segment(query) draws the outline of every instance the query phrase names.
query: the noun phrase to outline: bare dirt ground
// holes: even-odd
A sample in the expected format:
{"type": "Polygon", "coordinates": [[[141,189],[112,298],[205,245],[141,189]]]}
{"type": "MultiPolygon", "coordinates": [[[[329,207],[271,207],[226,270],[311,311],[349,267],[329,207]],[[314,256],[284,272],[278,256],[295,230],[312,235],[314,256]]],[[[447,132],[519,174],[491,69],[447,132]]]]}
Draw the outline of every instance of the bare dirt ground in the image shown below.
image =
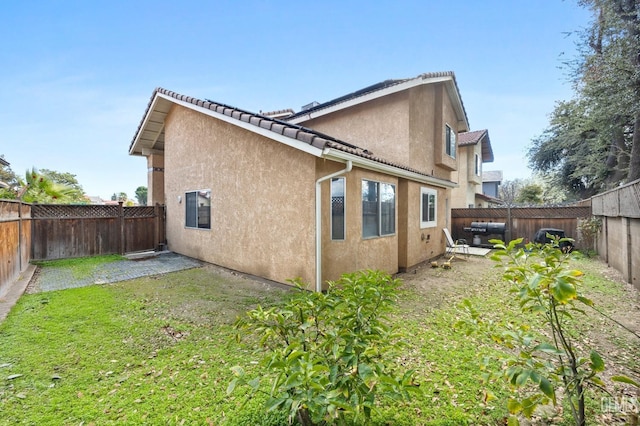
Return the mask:
{"type": "MultiPolygon", "coordinates": [[[[597,350],[605,360],[606,370],[600,376],[607,384],[607,389],[611,394],[608,401],[613,402],[630,401],[632,405],[627,405],[627,409],[631,408],[637,414],[640,409],[640,392],[628,385],[610,381],[612,376],[624,375],[640,382],[640,291],[625,281],[620,273],[596,258],[573,263],[572,267],[584,272],[582,293],[593,301],[600,313],[585,306],[586,317],[576,313],[579,324],[574,338],[578,350],[587,353],[591,349],[597,350]]],[[[397,275],[405,282],[403,286],[425,296],[416,301],[409,302],[408,309],[427,312],[445,305],[455,304],[464,299],[480,294],[491,286],[501,285],[501,269],[490,259],[472,255],[468,260],[456,259],[451,263],[451,269],[433,268],[428,264],[414,271],[397,275]]],[[[628,415],[622,415],[614,411],[610,413],[604,413],[598,420],[598,424],[631,424],[628,415]]],[[[508,284],[503,282],[507,290],[508,284]]]]}

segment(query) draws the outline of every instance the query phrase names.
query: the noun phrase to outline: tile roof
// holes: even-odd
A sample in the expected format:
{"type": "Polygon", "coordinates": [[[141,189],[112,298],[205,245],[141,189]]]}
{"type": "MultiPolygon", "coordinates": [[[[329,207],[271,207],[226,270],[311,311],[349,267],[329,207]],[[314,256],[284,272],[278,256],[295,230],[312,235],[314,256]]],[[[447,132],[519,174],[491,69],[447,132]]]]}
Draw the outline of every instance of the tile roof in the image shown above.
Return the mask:
{"type": "MultiPolygon", "coordinates": [[[[389,79],[366,87],[315,106],[301,111],[286,118],[286,120],[293,120],[311,113],[332,107],[388,88],[412,81],[436,79],[441,78],[451,78],[456,91],[460,93],[458,85],[455,78],[455,74],[451,71],[435,72],[421,74],[414,78],[394,79],[389,79]]],[[[467,115],[461,97],[460,102],[465,121],[468,122],[467,115]]]]}
{"type": "Polygon", "coordinates": [[[266,112],[260,111],[260,114],[268,117],[281,119],[293,115],[294,113],[293,109],[289,108],[285,109],[283,109],[272,111],[266,112]]]}
{"type": "Polygon", "coordinates": [[[477,131],[472,131],[459,133],[458,138],[458,142],[460,146],[470,145],[479,143],[481,139],[487,132],[487,130],[475,130],[477,131]]]}
{"type": "MultiPolygon", "coordinates": [[[[449,184],[452,182],[400,164],[394,163],[374,155],[365,149],[303,126],[276,119],[260,114],[252,113],[242,109],[215,102],[209,99],[203,100],[181,94],[162,88],[156,88],[153,92],[142,119],[131,142],[129,152],[133,155],[142,155],[141,147],[137,147],[137,142],[146,140],[151,141],[160,137],[160,132],[164,134],[163,124],[161,130],[152,132],[152,136],[145,136],[147,119],[152,114],[156,99],[160,95],[213,111],[239,121],[307,144],[319,149],[330,148],[354,155],[372,161],[416,174],[449,184]]],[[[164,147],[164,138],[162,134],[163,145],[164,147]]]]}
{"type": "Polygon", "coordinates": [[[458,146],[466,146],[475,145],[482,142],[482,158],[483,162],[494,162],[494,157],[489,137],[488,130],[484,129],[480,130],[458,133],[458,146]]]}

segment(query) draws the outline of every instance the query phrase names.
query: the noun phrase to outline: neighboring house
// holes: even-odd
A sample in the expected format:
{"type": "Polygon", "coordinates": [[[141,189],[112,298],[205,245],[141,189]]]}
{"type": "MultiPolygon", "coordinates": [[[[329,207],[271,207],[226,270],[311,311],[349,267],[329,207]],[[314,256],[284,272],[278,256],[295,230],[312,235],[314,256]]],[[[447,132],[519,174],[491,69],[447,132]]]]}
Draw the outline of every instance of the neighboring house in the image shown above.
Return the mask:
{"type": "Polygon", "coordinates": [[[86,196],[89,202],[89,204],[96,205],[104,205],[105,203],[105,201],[100,198],[102,197],[96,196],[86,196]]]}
{"type": "Polygon", "coordinates": [[[489,136],[488,129],[460,133],[458,136],[459,150],[459,166],[456,180],[460,187],[453,190],[452,201],[451,208],[468,208],[485,207],[489,204],[490,200],[483,196],[482,185],[483,164],[493,162],[494,158],[489,136]]]}
{"type": "MultiPolygon", "coordinates": [[[[1,155],[0,158],[0,166],[5,166],[5,167],[10,165],[10,163],[5,160],[4,159],[1,155]]],[[[0,181],[0,188],[8,188],[9,186],[10,185],[2,181],[0,181]]]]}
{"type": "Polygon", "coordinates": [[[500,194],[499,186],[501,185],[503,178],[503,171],[485,171],[482,175],[482,184],[483,194],[490,197],[499,198],[500,194]]]}
{"type": "Polygon", "coordinates": [[[282,121],[207,100],[201,100],[159,88],[155,90],[130,147],[130,154],[147,156],[149,204],[162,203],[166,205],[166,233],[169,250],[236,270],[281,282],[298,277],[319,289],[326,287],[325,281],[337,279],[341,273],[364,269],[378,269],[393,273],[408,269],[445,252],[445,239],[442,228],[447,226],[450,216],[449,205],[457,168],[457,132],[468,131],[468,122],[453,73],[437,73],[404,80],[390,80],[324,104],[315,105],[282,121]]]}

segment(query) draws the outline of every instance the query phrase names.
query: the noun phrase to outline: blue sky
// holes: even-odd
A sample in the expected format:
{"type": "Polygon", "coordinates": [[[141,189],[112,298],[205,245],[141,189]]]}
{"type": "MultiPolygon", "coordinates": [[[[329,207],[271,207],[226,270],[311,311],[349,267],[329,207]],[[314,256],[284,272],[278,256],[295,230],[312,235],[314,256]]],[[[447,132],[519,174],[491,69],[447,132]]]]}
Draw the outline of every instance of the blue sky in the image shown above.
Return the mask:
{"type": "Polygon", "coordinates": [[[132,198],[137,187],[146,184],[146,159],[128,156],[128,149],[155,86],[200,98],[207,98],[255,112],[299,107],[313,101],[323,102],[386,79],[414,77],[425,72],[454,71],[473,131],[488,128],[496,160],[483,166],[485,170],[503,170],[505,180],[530,177],[525,154],[533,138],[543,133],[556,101],[570,98],[572,92],[562,62],[575,57],[576,32],[588,26],[590,15],[572,0],[512,0],[332,1],[312,2],[290,1],[132,1],[25,1],[1,3],[0,9],[0,152],[20,176],[30,166],[74,173],[87,194],[109,198],[114,192],[125,192],[132,198]]]}

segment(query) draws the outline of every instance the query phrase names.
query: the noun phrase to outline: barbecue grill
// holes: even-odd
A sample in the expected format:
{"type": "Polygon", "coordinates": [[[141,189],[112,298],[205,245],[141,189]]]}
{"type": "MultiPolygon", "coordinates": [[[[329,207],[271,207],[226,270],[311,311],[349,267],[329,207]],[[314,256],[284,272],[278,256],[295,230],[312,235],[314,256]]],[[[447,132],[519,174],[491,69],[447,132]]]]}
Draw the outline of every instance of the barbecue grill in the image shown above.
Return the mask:
{"type": "Polygon", "coordinates": [[[473,234],[473,245],[479,246],[480,245],[491,245],[487,243],[482,244],[482,237],[486,237],[485,240],[488,240],[490,236],[495,236],[499,235],[504,242],[506,233],[506,224],[498,222],[471,222],[471,226],[462,228],[464,231],[473,234]]]}

